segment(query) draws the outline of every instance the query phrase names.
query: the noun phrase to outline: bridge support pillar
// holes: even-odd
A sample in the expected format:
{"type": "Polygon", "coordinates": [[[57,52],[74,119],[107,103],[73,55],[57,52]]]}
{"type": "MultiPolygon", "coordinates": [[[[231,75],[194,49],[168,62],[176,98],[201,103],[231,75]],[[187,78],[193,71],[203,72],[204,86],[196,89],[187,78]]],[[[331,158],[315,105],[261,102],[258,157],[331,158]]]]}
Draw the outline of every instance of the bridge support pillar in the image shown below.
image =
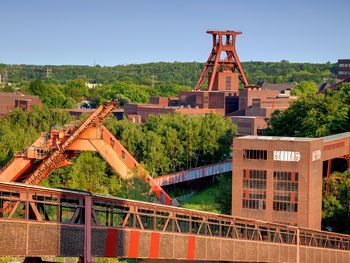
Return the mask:
{"type": "MultiPolygon", "coordinates": [[[[85,196],[85,226],[84,245],[84,263],[90,263],[92,262],[91,249],[91,236],[92,230],[91,232],[92,222],[92,197],[90,196],[85,196]]],[[[79,261],[80,263],[80,258],[79,261]]]]}

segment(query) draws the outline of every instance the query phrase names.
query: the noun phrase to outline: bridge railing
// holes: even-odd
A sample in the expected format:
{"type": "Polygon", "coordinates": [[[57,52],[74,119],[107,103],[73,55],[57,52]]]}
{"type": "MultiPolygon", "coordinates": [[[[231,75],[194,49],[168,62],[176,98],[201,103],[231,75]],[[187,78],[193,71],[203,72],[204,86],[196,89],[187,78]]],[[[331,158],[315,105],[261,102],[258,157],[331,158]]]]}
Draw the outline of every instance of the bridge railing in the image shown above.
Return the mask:
{"type": "Polygon", "coordinates": [[[232,169],[232,160],[227,160],[227,161],[198,167],[166,175],[156,177],[156,178],[153,179],[161,186],[166,186],[201,178],[228,172],[233,170],[232,169]]]}
{"type": "Polygon", "coordinates": [[[91,194],[87,192],[62,189],[55,189],[11,183],[4,183],[0,182],[0,220],[27,220],[77,225],[84,225],[86,214],[86,198],[92,198],[92,207],[91,211],[92,227],[101,227],[125,229],[134,229],[173,233],[188,235],[205,236],[247,240],[293,245],[299,245],[304,246],[345,250],[350,250],[350,236],[334,233],[301,228],[262,221],[190,210],[149,203],[91,194]],[[9,203],[13,205],[3,206],[9,203]]]}

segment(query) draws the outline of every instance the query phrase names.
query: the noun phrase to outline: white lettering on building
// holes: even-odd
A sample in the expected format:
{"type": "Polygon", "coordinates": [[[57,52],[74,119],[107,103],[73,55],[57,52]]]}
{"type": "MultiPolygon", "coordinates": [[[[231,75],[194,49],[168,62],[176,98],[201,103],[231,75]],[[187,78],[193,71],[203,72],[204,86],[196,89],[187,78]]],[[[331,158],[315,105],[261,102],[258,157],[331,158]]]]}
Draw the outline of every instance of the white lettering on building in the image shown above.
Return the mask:
{"type": "Polygon", "coordinates": [[[301,158],[300,152],[288,151],[274,151],[273,153],[274,161],[284,161],[299,162],[301,158]]]}
{"type": "Polygon", "coordinates": [[[315,150],[314,152],[313,150],[312,157],[312,161],[320,160],[321,158],[321,150],[315,150]]]}

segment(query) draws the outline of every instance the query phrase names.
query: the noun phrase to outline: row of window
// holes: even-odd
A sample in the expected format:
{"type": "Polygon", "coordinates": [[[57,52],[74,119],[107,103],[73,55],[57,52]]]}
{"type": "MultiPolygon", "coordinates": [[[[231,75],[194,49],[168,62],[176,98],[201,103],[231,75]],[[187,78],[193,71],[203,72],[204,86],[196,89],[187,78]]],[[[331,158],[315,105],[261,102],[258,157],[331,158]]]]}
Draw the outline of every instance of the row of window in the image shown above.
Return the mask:
{"type": "Polygon", "coordinates": [[[242,204],[243,208],[252,209],[261,210],[265,210],[266,208],[266,201],[262,200],[249,200],[243,199],[242,204]]]}
{"type": "MultiPolygon", "coordinates": [[[[296,212],[298,211],[298,204],[296,203],[282,202],[278,202],[274,201],[273,204],[273,210],[276,211],[296,212]]],[[[264,200],[251,200],[243,199],[242,202],[242,207],[247,209],[266,210],[266,201],[264,200]]]]}
{"type": "Polygon", "coordinates": [[[293,212],[297,212],[298,210],[298,205],[297,203],[283,202],[275,202],[274,200],[273,205],[273,210],[276,211],[280,211],[293,212]]]}
{"type": "Polygon", "coordinates": [[[296,193],[276,193],[275,191],[273,200],[276,201],[293,202],[291,203],[298,202],[298,194],[296,193]]]}
{"type": "Polygon", "coordinates": [[[247,191],[243,192],[243,199],[266,199],[266,191],[262,191],[256,190],[254,191],[247,191]]]}
{"type": "Polygon", "coordinates": [[[247,180],[243,180],[243,186],[244,188],[255,189],[266,189],[266,179],[265,181],[263,180],[253,180],[249,179],[247,180]]]}
{"type": "Polygon", "coordinates": [[[298,190],[298,183],[296,182],[274,182],[273,186],[275,191],[288,191],[297,192],[298,190]]]}
{"type": "Polygon", "coordinates": [[[266,180],[267,176],[267,171],[265,170],[243,170],[243,178],[246,179],[255,179],[266,180]]]}
{"type": "MultiPolygon", "coordinates": [[[[298,182],[299,176],[297,172],[275,171],[273,175],[273,210],[277,211],[298,212],[298,182]]],[[[243,170],[243,196],[242,207],[249,209],[266,210],[266,200],[267,170],[243,170]]]]}
{"type": "Polygon", "coordinates": [[[298,212],[298,186],[299,174],[296,172],[289,172],[275,171],[273,178],[273,185],[274,195],[273,210],[275,211],[298,212]]]}
{"type": "Polygon", "coordinates": [[[246,159],[252,159],[267,160],[267,150],[258,150],[248,149],[244,149],[243,152],[243,158],[246,159]]]}
{"type": "Polygon", "coordinates": [[[283,181],[298,181],[298,173],[296,172],[289,172],[275,171],[273,174],[273,178],[274,180],[283,181]]]}

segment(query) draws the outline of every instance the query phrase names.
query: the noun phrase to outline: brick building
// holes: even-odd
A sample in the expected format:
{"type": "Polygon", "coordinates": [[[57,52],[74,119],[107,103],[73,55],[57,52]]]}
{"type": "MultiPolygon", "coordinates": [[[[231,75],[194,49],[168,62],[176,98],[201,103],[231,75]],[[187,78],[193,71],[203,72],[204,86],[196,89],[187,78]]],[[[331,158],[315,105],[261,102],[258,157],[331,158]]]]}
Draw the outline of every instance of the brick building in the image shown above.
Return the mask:
{"type": "Polygon", "coordinates": [[[319,230],[321,226],[322,200],[322,188],[323,166],[324,161],[330,161],[335,158],[349,159],[350,149],[350,132],[336,135],[319,138],[300,138],[256,136],[247,136],[235,138],[233,144],[232,197],[232,211],[233,215],[311,228],[319,230]]]}
{"type": "Polygon", "coordinates": [[[267,128],[267,121],[275,110],[280,110],[282,111],[288,108],[291,102],[298,98],[290,95],[290,90],[295,86],[288,84],[269,84],[262,87],[251,87],[239,91],[239,104],[238,110],[228,115],[237,126],[239,135],[261,135],[263,130],[267,128]]]}
{"type": "Polygon", "coordinates": [[[338,60],[337,69],[337,78],[338,80],[342,80],[350,78],[350,59],[340,59],[338,60]]]}
{"type": "Polygon", "coordinates": [[[15,108],[20,108],[24,110],[25,111],[30,111],[32,106],[35,105],[42,106],[42,102],[38,96],[25,95],[20,93],[12,93],[0,92],[0,116],[4,116],[15,108]]]}

